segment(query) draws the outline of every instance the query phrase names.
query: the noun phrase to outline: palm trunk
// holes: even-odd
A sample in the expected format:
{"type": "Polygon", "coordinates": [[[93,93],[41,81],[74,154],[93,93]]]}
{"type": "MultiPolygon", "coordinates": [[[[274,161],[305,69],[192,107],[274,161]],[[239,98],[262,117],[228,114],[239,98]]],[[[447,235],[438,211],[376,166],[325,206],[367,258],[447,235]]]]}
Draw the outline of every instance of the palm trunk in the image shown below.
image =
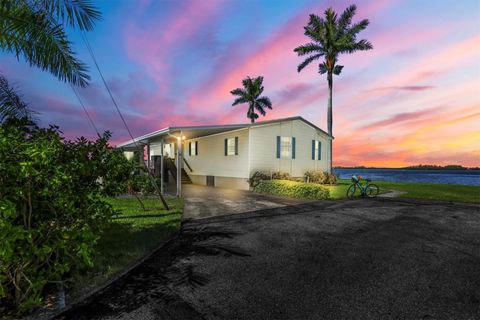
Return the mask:
{"type": "MultiPolygon", "coordinates": [[[[333,138],[333,120],[332,105],[332,101],[333,79],[333,75],[330,71],[327,76],[329,90],[329,94],[328,107],[327,116],[328,134],[333,138]]],[[[332,147],[333,143],[333,139],[332,139],[330,145],[329,160],[330,174],[332,171],[333,165],[332,158],[333,158],[332,153],[333,148],[332,147]]]]}

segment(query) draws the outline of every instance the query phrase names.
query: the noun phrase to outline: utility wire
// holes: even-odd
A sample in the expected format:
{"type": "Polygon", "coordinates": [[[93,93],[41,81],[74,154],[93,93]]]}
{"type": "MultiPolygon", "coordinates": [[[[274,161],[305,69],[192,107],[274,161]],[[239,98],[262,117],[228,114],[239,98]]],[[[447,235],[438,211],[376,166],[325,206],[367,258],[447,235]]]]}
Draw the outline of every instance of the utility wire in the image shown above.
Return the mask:
{"type": "Polygon", "coordinates": [[[86,36],[85,32],[81,29],[81,35],[83,40],[96,67],[96,68],[99,73],[103,83],[121,119],[132,140],[133,140],[136,146],[138,146],[136,141],[126,121],[121,112],[115,99],[114,98],[112,93],[105,79],[97,61],[94,53],[86,36]]]}
{"type": "MultiPolygon", "coordinates": [[[[123,116],[115,100],[99,66],[84,30],[80,30],[83,41],[86,46],[93,61],[97,69],[113,103],[125,127],[134,143],[136,147],[140,147],[133,136],[124,117],[123,116]]],[[[149,177],[157,192],[165,208],[169,211],[169,207],[161,193],[161,192],[156,182],[149,169],[150,168],[146,168],[149,177]]],[[[72,89],[74,92],[98,136],[100,137],[98,130],[84,105],[72,84],[70,84],[72,89]]],[[[54,26],[58,24],[56,22],[50,14],[46,14],[46,16],[54,26]]],[[[23,0],[26,6],[35,9],[30,6],[27,0],[23,0]]],[[[146,165],[143,161],[144,166],[146,167],[146,165]]],[[[162,182],[163,184],[163,177],[162,182]]]]}
{"type": "MultiPolygon", "coordinates": [[[[126,121],[121,112],[115,99],[114,98],[112,93],[106,81],[100,68],[92,48],[84,31],[82,29],[81,33],[84,44],[85,44],[90,55],[101,78],[104,85],[122,121],[132,140],[136,147],[141,148],[137,141],[134,137],[126,121]]],[[[162,195],[157,183],[156,183],[155,179],[146,164],[142,161],[147,170],[148,177],[149,177],[163,204],[166,209],[169,210],[169,206],[162,195]]],[[[162,184],[163,182],[163,176],[162,178],[162,184]]],[[[163,175],[163,171],[161,174],[163,175]]]]}
{"type": "Polygon", "coordinates": [[[101,138],[101,136],[92,118],[87,110],[80,97],[76,90],[72,84],[70,84],[70,86],[72,89],[76,97],[83,109],[93,128],[99,138],[101,138]]]}
{"type": "MultiPolygon", "coordinates": [[[[82,101],[79,95],[72,84],[70,82],[70,86],[88,119],[94,130],[99,138],[101,138],[101,136],[93,120],[82,101]]],[[[58,25],[58,24],[49,13],[44,16],[49,20],[52,25],[58,25]]],[[[30,9],[37,10],[34,6],[36,3],[34,0],[34,4],[30,5],[27,1],[28,0],[23,0],[23,2],[26,6],[30,8],[30,9]]]]}

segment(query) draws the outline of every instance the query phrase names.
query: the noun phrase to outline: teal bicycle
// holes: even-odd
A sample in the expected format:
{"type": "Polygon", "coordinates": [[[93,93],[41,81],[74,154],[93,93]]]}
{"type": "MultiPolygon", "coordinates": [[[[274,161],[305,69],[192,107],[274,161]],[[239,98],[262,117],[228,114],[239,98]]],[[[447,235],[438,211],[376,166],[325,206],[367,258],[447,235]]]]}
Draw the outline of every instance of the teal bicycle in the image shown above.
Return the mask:
{"type": "Polygon", "coordinates": [[[348,189],[347,192],[347,196],[348,198],[352,198],[356,196],[356,195],[360,195],[362,197],[366,197],[373,198],[377,196],[379,192],[379,188],[378,186],[374,184],[370,184],[371,180],[372,179],[364,179],[366,181],[365,185],[362,185],[360,181],[363,180],[362,176],[359,176],[353,175],[351,179],[352,183],[348,189]]]}

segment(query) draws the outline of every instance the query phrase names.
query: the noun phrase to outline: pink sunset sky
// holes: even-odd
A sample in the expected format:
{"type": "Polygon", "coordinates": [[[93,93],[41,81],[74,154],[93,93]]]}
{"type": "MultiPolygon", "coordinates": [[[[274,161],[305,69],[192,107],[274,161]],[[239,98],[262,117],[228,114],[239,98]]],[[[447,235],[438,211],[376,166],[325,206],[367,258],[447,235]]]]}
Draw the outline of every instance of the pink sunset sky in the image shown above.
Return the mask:
{"type": "MultiPolygon", "coordinates": [[[[329,5],[339,12],[354,2],[358,8],[354,22],[367,17],[371,25],[358,36],[367,39],[374,45],[374,50],[340,56],[338,63],[345,66],[341,75],[334,77],[334,166],[358,165],[392,167],[421,164],[480,166],[480,9],[478,1],[408,1],[392,0],[370,1],[241,1],[237,0],[143,1],[105,1],[98,4],[104,18],[88,36],[104,74],[135,136],[169,126],[241,123],[248,122],[245,106],[232,107],[233,98],[229,91],[241,85],[241,80],[247,76],[264,76],[265,94],[271,98],[274,108],[260,121],[299,115],[325,129],[328,97],[326,77],[318,73],[318,62],[299,73],[295,69],[302,60],[293,51],[294,47],[309,42],[302,32],[310,13],[322,14],[329,5]]],[[[95,135],[70,87],[49,75],[2,52],[0,56],[0,70],[23,94],[26,100],[39,114],[41,124],[57,123],[68,138],[95,135]]],[[[92,81],[87,88],[79,89],[80,94],[99,129],[113,131],[113,143],[128,140],[128,134],[122,125],[78,34],[72,31],[71,35],[75,49],[81,59],[89,64],[92,81]]]]}

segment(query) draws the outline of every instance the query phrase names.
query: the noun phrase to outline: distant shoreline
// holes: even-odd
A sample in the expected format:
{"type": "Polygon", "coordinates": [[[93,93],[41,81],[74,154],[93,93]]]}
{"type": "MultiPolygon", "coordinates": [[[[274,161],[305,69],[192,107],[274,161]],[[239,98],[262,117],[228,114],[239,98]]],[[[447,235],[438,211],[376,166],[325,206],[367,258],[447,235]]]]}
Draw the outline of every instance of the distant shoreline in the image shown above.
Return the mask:
{"type": "Polygon", "coordinates": [[[454,165],[443,166],[427,165],[417,165],[419,166],[397,167],[376,167],[356,166],[348,167],[340,166],[332,168],[335,169],[379,169],[400,170],[453,170],[451,171],[460,170],[480,170],[480,167],[466,167],[454,165]]]}

